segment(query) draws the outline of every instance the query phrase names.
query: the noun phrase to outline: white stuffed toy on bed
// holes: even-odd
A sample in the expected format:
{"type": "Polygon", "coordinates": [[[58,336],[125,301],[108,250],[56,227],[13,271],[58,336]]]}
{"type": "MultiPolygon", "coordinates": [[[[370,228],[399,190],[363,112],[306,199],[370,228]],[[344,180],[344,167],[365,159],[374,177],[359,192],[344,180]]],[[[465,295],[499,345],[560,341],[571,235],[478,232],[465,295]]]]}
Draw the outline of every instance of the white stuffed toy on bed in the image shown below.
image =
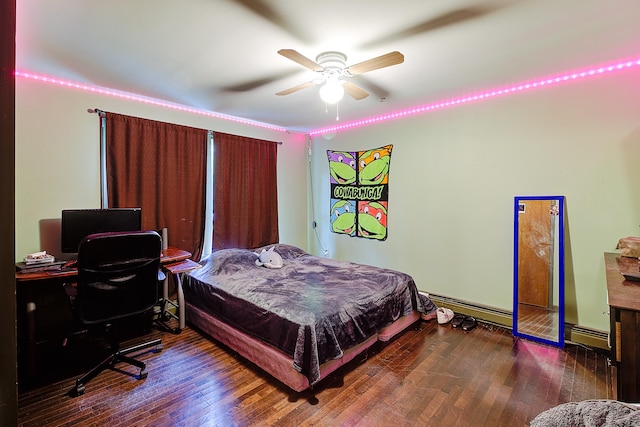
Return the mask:
{"type": "Polygon", "coordinates": [[[278,253],[274,251],[275,247],[272,246],[269,250],[263,250],[259,253],[254,252],[254,254],[258,256],[258,259],[254,262],[258,266],[262,266],[273,269],[277,269],[282,268],[283,264],[283,259],[278,253]]]}

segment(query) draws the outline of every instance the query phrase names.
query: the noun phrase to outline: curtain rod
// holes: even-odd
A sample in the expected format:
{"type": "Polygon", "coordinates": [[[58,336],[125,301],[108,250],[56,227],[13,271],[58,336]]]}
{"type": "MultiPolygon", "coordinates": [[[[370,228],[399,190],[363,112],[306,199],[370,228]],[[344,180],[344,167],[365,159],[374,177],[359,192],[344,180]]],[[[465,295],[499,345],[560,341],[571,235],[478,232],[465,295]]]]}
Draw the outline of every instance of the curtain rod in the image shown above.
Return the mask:
{"type": "MultiPolygon", "coordinates": [[[[88,111],[86,112],[93,114],[97,114],[101,117],[105,117],[106,116],[106,112],[102,110],[95,108],[90,108],[86,110],[88,111]]],[[[279,145],[283,145],[283,142],[281,141],[269,141],[272,142],[276,143],[279,145]]],[[[212,133],[216,131],[210,130],[207,131],[210,133],[212,133]]]]}
{"type": "Polygon", "coordinates": [[[102,110],[95,108],[90,108],[86,110],[89,113],[93,113],[97,114],[101,117],[105,117],[106,113],[102,110]]]}

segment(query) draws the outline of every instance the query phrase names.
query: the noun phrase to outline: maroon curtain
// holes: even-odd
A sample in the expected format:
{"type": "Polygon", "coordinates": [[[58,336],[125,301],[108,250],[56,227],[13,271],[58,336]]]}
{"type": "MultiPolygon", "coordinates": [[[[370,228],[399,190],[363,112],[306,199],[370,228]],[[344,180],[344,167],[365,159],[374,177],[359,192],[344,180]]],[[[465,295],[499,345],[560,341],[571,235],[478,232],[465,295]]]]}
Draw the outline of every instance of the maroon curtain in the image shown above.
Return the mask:
{"type": "Polygon", "coordinates": [[[106,112],[106,156],[107,190],[109,207],[142,207],[142,225],[144,229],[159,230],[165,226],[168,230],[168,245],[191,252],[194,260],[200,260],[204,238],[205,198],[207,150],[207,130],[199,129],[106,112]]]}
{"type": "Polygon", "coordinates": [[[277,143],[268,141],[214,132],[214,236],[213,245],[214,249],[233,248],[253,248],[279,242],[277,194],[277,143]]]}

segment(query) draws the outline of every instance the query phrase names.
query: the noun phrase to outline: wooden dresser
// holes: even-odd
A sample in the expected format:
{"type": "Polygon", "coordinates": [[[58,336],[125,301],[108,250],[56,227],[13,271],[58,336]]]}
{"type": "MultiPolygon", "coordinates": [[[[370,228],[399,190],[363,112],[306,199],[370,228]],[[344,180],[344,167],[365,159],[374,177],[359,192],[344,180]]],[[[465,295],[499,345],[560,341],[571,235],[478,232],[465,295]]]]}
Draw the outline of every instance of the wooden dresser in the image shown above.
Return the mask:
{"type": "Polygon", "coordinates": [[[628,281],[621,273],[628,273],[640,274],[640,261],[635,258],[623,257],[616,253],[604,253],[605,260],[608,300],[610,308],[610,335],[611,357],[616,375],[614,375],[614,392],[618,392],[615,399],[626,402],[640,402],[640,281],[628,281]]]}

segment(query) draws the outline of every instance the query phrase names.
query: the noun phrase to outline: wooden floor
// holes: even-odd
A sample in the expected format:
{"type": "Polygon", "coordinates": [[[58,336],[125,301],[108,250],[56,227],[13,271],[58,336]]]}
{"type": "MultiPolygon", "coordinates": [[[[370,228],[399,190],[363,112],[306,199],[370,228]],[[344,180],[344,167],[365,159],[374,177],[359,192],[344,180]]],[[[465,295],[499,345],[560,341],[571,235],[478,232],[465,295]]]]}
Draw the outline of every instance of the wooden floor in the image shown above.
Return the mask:
{"type": "Polygon", "coordinates": [[[142,381],[135,378],[136,369],[125,367],[131,374],[108,370],[89,382],[84,395],[70,398],[67,393],[74,385],[73,378],[23,392],[19,396],[19,426],[255,426],[493,426],[526,426],[538,413],[563,402],[600,398],[611,398],[611,379],[605,355],[579,346],[570,345],[563,350],[513,338],[508,330],[481,324],[469,333],[430,321],[419,323],[385,346],[376,347],[321,383],[313,392],[294,393],[231,351],[203,337],[195,329],[187,328],[179,335],[154,331],[150,335],[162,335],[164,349],[161,353],[145,352],[140,357],[147,362],[148,377],[142,381]]]}

